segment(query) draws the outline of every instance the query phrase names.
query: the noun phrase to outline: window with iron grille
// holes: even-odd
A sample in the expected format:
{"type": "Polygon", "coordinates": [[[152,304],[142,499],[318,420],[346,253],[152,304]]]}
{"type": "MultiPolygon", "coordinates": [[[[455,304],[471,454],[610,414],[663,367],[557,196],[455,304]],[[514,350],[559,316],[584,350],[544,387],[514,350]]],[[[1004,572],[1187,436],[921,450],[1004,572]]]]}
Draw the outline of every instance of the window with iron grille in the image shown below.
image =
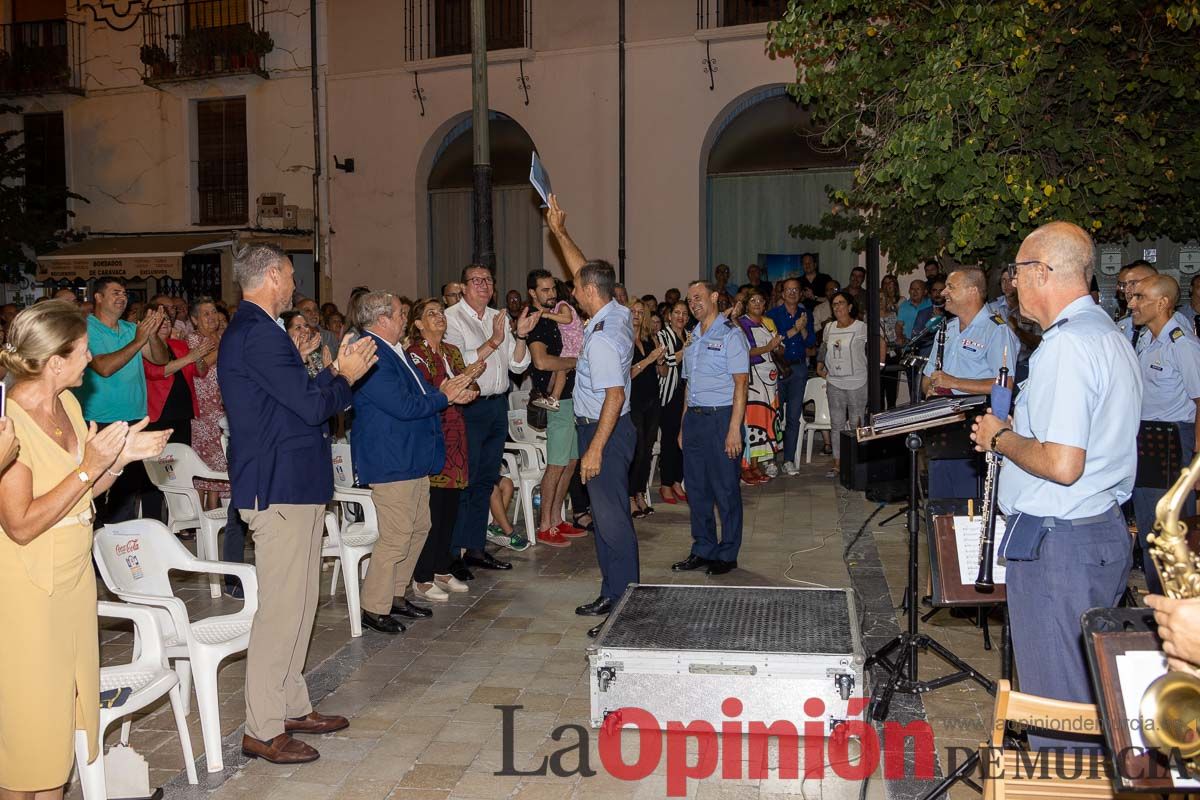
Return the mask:
{"type": "Polygon", "coordinates": [[[198,101],[196,105],[197,145],[198,225],[226,225],[243,224],[248,221],[248,178],[245,98],[225,98],[227,99],[198,101]]]}
{"type": "Polygon", "coordinates": [[[32,113],[24,115],[25,185],[31,189],[26,212],[32,216],[41,216],[58,228],[65,228],[67,223],[66,204],[66,167],[64,121],[62,112],[52,113],[32,113]]]}

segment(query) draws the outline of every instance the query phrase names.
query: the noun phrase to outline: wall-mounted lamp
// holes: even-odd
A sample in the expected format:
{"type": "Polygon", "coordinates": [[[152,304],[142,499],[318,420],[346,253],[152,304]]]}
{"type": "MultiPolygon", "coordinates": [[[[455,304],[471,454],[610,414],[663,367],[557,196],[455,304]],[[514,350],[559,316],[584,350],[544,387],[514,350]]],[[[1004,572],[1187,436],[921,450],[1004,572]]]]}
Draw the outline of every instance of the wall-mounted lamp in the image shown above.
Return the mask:
{"type": "Polygon", "coordinates": [[[336,169],[340,169],[349,174],[355,172],[355,158],[348,158],[343,161],[339,161],[336,155],[334,157],[334,164],[336,169]]]}

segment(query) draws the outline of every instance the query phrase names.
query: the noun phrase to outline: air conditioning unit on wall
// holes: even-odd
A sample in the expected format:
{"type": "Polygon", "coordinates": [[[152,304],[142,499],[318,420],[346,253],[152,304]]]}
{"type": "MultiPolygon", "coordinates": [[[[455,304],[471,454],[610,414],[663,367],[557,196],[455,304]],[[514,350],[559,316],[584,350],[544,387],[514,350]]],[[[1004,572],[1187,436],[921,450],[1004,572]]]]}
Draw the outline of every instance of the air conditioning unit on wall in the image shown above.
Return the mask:
{"type": "Polygon", "coordinates": [[[280,229],[285,227],[285,193],[264,193],[259,195],[257,203],[257,227],[268,228],[280,229]]]}

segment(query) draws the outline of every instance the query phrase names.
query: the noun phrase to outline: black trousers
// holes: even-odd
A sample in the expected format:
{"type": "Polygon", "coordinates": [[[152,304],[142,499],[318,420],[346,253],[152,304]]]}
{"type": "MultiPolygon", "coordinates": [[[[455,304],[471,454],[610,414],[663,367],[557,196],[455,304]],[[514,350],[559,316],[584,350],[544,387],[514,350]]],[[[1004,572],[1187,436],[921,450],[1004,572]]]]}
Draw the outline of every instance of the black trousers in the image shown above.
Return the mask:
{"type": "Polygon", "coordinates": [[[421,583],[428,583],[432,581],[435,574],[448,574],[450,570],[452,537],[457,520],[462,490],[430,486],[429,497],[431,527],[415,566],[413,576],[414,581],[421,583]]]}
{"type": "Polygon", "coordinates": [[[590,501],[588,491],[580,478],[579,460],[576,459],[571,481],[568,488],[568,495],[570,497],[572,512],[575,518],[586,513],[590,513],[590,501]]]}
{"type": "Polygon", "coordinates": [[[681,428],[683,407],[686,390],[686,383],[681,381],[674,395],[662,409],[660,421],[661,434],[659,466],[662,486],[669,486],[684,480],[683,458],[679,443],[679,436],[681,428]]]}
{"type": "Polygon", "coordinates": [[[639,495],[645,492],[649,481],[653,447],[658,435],[659,425],[662,409],[655,397],[655,402],[651,405],[638,409],[632,407],[629,415],[634,425],[637,437],[633,460],[630,465],[629,484],[630,497],[639,495]]]}
{"type": "MultiPolygon", "coordinates": [[[[100,527],[108,524],[129,521],[138,518],[138,500],[151,491],[158,496],[157,507],[161,515],[162,495],[152,487],[142,461],[135,461],[126,466],[121,476],[116,478],[110,488],[100,497],[96,499],[96,526],[100,527]]],[[[102,430],[115,422],[98,423],[98,428],[102,430]]],[[[129,424],[135,424],[141,420],[133,420],[129,424]]],[[[187,430],[190,437],[190,424],[187,430]]]]}

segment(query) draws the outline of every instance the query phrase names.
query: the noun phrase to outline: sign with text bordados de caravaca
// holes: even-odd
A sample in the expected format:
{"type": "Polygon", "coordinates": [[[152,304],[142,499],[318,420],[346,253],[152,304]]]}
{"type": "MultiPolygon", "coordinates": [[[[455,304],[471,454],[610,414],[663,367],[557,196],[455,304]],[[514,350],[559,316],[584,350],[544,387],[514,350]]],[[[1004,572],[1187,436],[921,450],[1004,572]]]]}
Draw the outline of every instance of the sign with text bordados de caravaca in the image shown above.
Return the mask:
{"type": "Polygon", "coordinates": [[[83,279],[88,280],[109,276],[130,279],[141,277],[168,277],[179,279],[182,275],[182,257],[178,255],[158,256],[127,256],[86,257],[65,259],[38,259],[37,280],[83,279]]]}

